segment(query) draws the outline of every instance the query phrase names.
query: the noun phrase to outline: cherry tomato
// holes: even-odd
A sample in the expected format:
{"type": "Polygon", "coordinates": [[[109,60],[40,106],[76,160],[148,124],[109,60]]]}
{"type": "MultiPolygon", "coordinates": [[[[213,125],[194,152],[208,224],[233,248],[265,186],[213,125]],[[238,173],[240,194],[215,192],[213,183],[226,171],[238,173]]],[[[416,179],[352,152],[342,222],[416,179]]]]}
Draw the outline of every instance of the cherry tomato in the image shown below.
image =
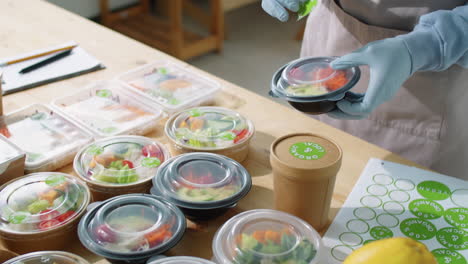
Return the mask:
{"type": "Polygon", "coordinates": [[[51,219],[49,220],[43,221],[39,223],[39,229],[42,230],[47,230],[60,224],[61,223],[57,220],[55,219],[51,219]]]}
{"type": "Polygon", "coordinates": [[[63,222],[64,222],[73,216],[76,213],[73,211],[68,211],[56,217],[55,219],[62,223],[63,222]]]}
{"type": "Polygon", "coordinates": [[[123,160],[122,163],[123,166],[127,165],[131,170],[132,168],[133,170],[134,166],[132,162],[127,160],[123,160]]]}
{"type": "Polygon", "coordinates": [[[149,144],[151,145],[147,145],[142,148],[142,155],[146,157],[154,157],[158,158],[161,162],[164,162],[164,156],[161,150],[155,145],[149,144]]]}
{"type": "Polygon", "coordinates": [[[42,211],[38,214],[40,215],[39,217],[41,221],[44,221],[53,219],[60,215],[60,213],[58,211],[50,209],[47,209],[42,211]]]}

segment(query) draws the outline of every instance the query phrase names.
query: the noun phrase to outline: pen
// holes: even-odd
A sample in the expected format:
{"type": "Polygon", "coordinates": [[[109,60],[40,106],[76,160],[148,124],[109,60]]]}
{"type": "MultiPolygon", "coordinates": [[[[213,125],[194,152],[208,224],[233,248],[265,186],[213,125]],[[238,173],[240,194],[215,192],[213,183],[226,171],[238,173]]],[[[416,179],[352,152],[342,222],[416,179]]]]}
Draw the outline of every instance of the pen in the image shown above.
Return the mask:
{"type": "Polygon", "coordinates": [[[44,56],[61,51],[70,50],[78,46],[76,45],[70,45],[72,46],[68,46],[57,49],[51,50],[37,54],[32,55],[25,57],[21,57],[23,58],[16,59],[2,63],[0,63],[0,67],[4,67],[5,66],[10,65],[32,59],[44,56]]]}
{"type": "Polygon", "coordinates": [[[27,67],[22,69],[19,73],[22,74],[24,74],[35,70],[49,64],[59,60],[71,54],[72,50],[68,50],[61,52],[51,57],[46,59],[27,67]]]}

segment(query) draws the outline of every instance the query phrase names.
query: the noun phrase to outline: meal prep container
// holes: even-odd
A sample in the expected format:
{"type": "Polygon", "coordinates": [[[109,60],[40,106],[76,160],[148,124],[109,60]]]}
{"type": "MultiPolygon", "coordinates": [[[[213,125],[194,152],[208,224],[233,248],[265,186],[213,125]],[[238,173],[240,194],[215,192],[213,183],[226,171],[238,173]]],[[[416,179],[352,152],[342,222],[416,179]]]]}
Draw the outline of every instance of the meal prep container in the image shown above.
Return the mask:
{"type": "Polygon", "coordinates": [[[185,213],[186,217],[192,220],[209,220],[221,215],[231,208],[250,191],[252,184],[251,177],[245,168],[237,162],[224,156],[210,153],[188,153],[173,158],[165,163],[158,171],[157,175],[153,179],[153,187],[151,191],[152,194],[163,197],[180,208],[185,213]]]}
{"type": "Polygon", "coordinates": [[[92,140],[92,136],[76,125],[59,113],[44,105],[40,104],[34,104],[4,116],[4,120],[7,126],[3,133],[8,139],[26,153],[25,171],[28,173],[42,171],[52,171],[71,163],[79,148],[88,143],[92,140]]]}
{"type": "Polygon", "coordinates": [[[279,69],[273,76],[271,86],[270,96],[285,99],[292,106],[298,110],[310,114],[320,114],[329,112],[336,108],[336,102],[344,98],[356,102],[362,100],[363,96],[348,91],[360,80],[360,69],[356,67],[340,70],[331,69],[331,62],[338,57],[306,57],[290,62],[279,69]]]}
{"type": "Polygon", "coordinates": [[[0,186],[7,182],[11,180],[19,177],[24,175],[25,153],[18,148],[18,147],[14,145],[1,135],[0,136],[0,186]]]}
{"type": "Polygon", "coordinates": [[[101,201],[118,195],[132,193],[148,193],[152,185],[151,180],[156,174],[158,167],[170,157],[169,152],[163,144],[145,137],[137,136],[116,136],[99,140],[84,147],[76,156],[74,162],[74,168],[79,177],[85,181],[89,187],[95,201],[101,201]]]}
{"type": "Polygon", "coordinates": [[[179,65],[165,61],[160,61],[150,64],[148,64],[123,74],[118,79],[127,84],[128,89],[147,99],[153,104],[161,105],[167,113],[174,113],[184,109],[202,104],[213,103],[215,94],[220,90],[220,84],[197,73],[179,65]]]}
{"type": "Polygon", "coordinates": [[[27,175],[12,181],[0,187],[0,218],[0,240],[5,248],[14,252],[21,253],[42,250],[54,250],[61,249],[73,242],[76,238],[76,229],[79,221],[90,201],[90,193],[85,183],[70,175],[52,172],[41,172],[27,175]]]}
{"type": "Polygon", "coordinates": [[[148,264],[214,264],[216,263],[210,261],[199,258],[193,257],[180,256],[172,257],[158,256],[150,259],[147,263],[148,264]]]}
{"type": "Polygon", "coordinates": [[[19,256],[8,261],[3,264],[88,264],[90,263],[81,257],[71,253],[60,251],[40,251],[38,252],[34,252],[19,256]]]}
{"type": "Polygon", "coordinates": [[[94,136],[99,138],[118,135],[144,135],[156,129],[159,120],[163,115],[162,110],[158,108],[148,106],[140,100],[135,99],[135,96],[123,90],[124,84],[117,81],[100,81],[92,84],[86,88],[74,94],[53,101],[52,105],[64,113],[82,126],[91,131],[94,136]]]}
{"type": "Polygon", "coordinates": [[[215,107],[197,107],[180,112],[174,115],[166,122],[165,133],[170,143],[171,152],[175,155],[192,152],[210,152],[226,156],[240,162],[244,161],[248,154],[250,141],[253,136],[255,131],[252,122],[246,119],[237,112],[225,108],[215,107]]]}
{"type": "Polygon", "coordinates": [[[244,212],[235,216],[226,222],[217,232],[213,240],[213,246],[214,262],[221,264],[242,264],[249,263],[253,264],[272,263],[305,264],[319,264],[322,256],[322,241],[320,235],[309,225],[300,219],[289,214],[277,211],[264,209],[258,209],[244,212]]]}
{"type": "Polygon", "coordinates": [[[78,233],[81,243],[90,251],[107,259],[113,263],[144,263],[151,257],[162,253],[172,248],[181,240],[186,228],[186,221],[181,211],[175,206],[160,197],[144,194],[128,194],[109,199],[88,210],[87,214],[80,221],[78,233]]]}

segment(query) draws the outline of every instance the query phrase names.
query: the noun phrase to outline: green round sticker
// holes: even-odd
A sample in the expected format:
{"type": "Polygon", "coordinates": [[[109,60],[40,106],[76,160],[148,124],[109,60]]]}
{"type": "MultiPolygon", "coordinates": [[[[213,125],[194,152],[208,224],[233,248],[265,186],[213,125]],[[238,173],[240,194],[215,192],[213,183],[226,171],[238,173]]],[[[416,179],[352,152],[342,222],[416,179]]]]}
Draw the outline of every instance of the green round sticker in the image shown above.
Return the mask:
{"type": "Polygon", "coordinates": [[[428,199],[433,200],[444,200],[450,197],[451,196],[451,192],[449,188],[445,185],[439,182],[433,181],[426,181],[419,183],[417,186],[417,190],[420,195],[428,199]]]}
{"type": "Polygon", "coordinates": [[[468,249],[468,233],[463,230],[456,228],[452,227],[448,227],[446,228],[440,229],[437,233],[436,237],[440,244],[447,248],[458,251],[460,250],[464,250],[468,249]]]}
{"type": "Polygon", "coordinates": [[[370,234],[374,239],[378,240],[382,239],[389,238],[393,237],[394,234],[393,233],[389,228],[382,226],[376,226],[372,228],[371,227],[370,234]]]}
{"type": "Polygon", "coordinates": [[[400,229],[406,236],[416,240],[427,240],[433,238],[436,234],[437,229],[436,229],[435,225],[428,221],[416,218],[410,218],[402,221],[400,225],[400,229]]]}
{"type": "Polygon", "coordinates": [[[96,93],[96,95],[100,97],[107,98],[111,96],[112,96],[112,92],[110,90],[106,89],[100,89],[102,90],[98,90],[96,93]]]}
{"type": "Polygon", "coordinates": [[[450,208],[445,211],[444,218],[446,222],[453,226],[464,229],[468,228],[468,209],[464,208],[450,208]]]}
{"type": "Polygon", "coordinates": [[[432,253],[435,257],[436,259],[439,264],[467,264],[467,262],[465,258],[459,253],[445,248],[440,248],[432,251],[432,253]]]}
{"type": "Polygon", "coordinates": [[[323,147],[316,143],[312,142],[300,142],[292,145],[289,150],[291,155],[302,160],[317,160],[323,157],[326,153],[325,149],[323,147]]]}
{"type": "Polygon", "coordinates": [[[161,163],[161,161],[157,158],[151,157],[147,157],[142,159],[141,164],[143,167],[152,168],[158,167],[161,163]]]}
{"type": "Polygon", "coordinates": [[[414,216],[424,219],[436,219],[441,217],[444,213],[444,208],[438,203],[431,200],[423,199],[416,199],[418,200],[413,200],[409,205],[409,209],[414,216]]]}

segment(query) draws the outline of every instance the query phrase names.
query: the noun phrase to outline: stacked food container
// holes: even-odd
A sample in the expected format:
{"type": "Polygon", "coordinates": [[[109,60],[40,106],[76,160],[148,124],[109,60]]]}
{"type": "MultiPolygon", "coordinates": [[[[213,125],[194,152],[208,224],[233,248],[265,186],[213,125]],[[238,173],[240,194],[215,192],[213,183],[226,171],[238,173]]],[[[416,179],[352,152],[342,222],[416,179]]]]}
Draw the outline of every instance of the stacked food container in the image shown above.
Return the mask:
{"type": "Polygon", "coordinates": [[[24,152],[10,142],[4,137],[0,134],[0,185],[1,185],[13,179],[24,175],[24,170],[25,156],[24,152]]]}

